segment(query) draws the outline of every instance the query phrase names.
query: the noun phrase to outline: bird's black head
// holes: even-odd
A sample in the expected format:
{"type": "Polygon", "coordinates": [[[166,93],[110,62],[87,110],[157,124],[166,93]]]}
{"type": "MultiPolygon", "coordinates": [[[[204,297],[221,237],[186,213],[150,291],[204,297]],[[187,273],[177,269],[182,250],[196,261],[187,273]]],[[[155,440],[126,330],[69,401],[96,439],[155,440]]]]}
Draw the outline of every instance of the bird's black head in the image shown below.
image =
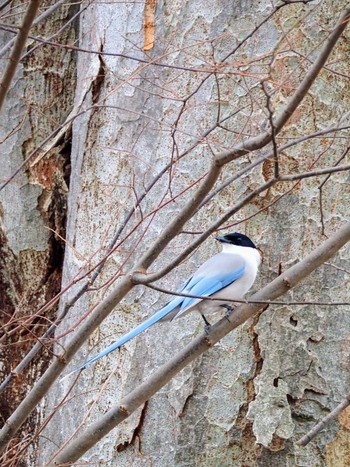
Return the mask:
{"type": "Polygon", "coordinates": [[[231,233],[224,236],[218,237],[215,239],[219,241],[219,242],[231,244],[239,246],[247,247],[256,248],[255,244],[250,240],[250,238],[243,234],[235,232],[236,233],[231,233]]]}

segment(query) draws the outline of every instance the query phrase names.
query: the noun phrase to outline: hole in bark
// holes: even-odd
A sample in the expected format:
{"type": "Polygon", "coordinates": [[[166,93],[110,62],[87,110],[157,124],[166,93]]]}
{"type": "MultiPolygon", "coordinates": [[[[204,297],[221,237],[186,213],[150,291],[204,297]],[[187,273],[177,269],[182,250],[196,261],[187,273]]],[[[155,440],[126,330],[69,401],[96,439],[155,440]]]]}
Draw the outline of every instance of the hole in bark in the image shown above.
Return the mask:
{"type": "Polygon", "coordinates": [[[296,327],[298,323],[297,319],[295,319],[292,315],[290,318],[290,324],[295,327],[296,327]]]}

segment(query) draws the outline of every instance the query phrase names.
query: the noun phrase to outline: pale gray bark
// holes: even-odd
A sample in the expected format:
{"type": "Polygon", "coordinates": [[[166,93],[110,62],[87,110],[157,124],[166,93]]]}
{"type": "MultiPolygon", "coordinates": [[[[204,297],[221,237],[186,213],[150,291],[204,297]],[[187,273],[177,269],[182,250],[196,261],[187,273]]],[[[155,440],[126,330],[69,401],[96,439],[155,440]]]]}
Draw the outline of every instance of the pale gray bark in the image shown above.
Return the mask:
{"type": "MultiPolygon", "coordinates": [[[[327,314],[345,313],[344,307],[327,309],[308,306],[273,306],[254,324],[247,325],[226,338],[205,357],[194,363],[150,400],[142,416],[140,410],[82,458],[95,464],[102,457],[110,465],[200,465],[267,465],[328,464],[319,448],[332,439],[339,426],[331,426],[313,445],[304,450],[295,450],[290,442],[338,399],[346,386],[346,373],[341,368],[328,374],[331,354],[327,351],[334,342],[334,353],[342,344],[342,337],[328,332],[327,314]],[[326,373],[321,369],[320,361],[325,362],[326,373]],[[315,313],[321,317],[320,323],[314,318],[315,313]],[[256,445],[256,440],[270,448],[256,445]]],[[[321,242],[318,203],[310,203],[317,191],[317,181],[283,198],[266,216],[253,220],[247,230],[263,247],[266,257],[259,284],[263,284],[277,273],[279,262],[285,268],[321,242]]],[[[197,332],[201,325],[188,318],[185,322],[159,326],[122,350],[121,357],[109,358],[82,375],[80,384],[87,389],[93,377],[97,390],[104,375],[109,375],[112,363],[117,360],[117,374],[97,402],[98,412],[104,411],[136,385],[174,353],[173,348],[183,346],[191,332],[197,332]]],[[[297,288],[291,297],[302,301],[308,299],[347,300],[341,279],[347,281],[347,275],[328,266],[313,275],[304,287],[297,288]],[[334,281],[337,275],[341,283],[329,295],[326,288],[327,281],[334,281]]],[[[142,117],[122,112],[110,122],[106,120],[99,132],[100,138],[110,140],[110,131],[118,135],[118,148],[128,148],[137,137],[133,130],[142,117]],[[128,127],[128,136],[123,129],[128,127]]],[[[152,118],[160,118],[160,104],[165,116],[173,106],[149,97],[145,105],[141,91],[128,87],[115,98],[120,107],[147,109],[152,118]]],[[[170,143],[151,132],[146,130],[136,155],[157,167],[169,152],[170,143]]],[[[205,5],[197,6],[181,4],[183,21],[176,20],[177,14],[174,9],[169,15],[164,6],[159,6],[158,35],[162,37],[161,23],[167,20],[181,37],[179,30],[188,28],[188,21],[194,20],[194,31],[200,31],[200,20],[196,26],[197,12],[205,10],[205,5]]],[[[206,226],[216,219],[221,209],[235,203],[235,198],[247,194],[242,184],[218,199],[211,213],[199,214],[192,226],[193,231],[206,226]]],[[[117,330],[104,340],[98,335],[99,348],[109,344],[114,337],[131,328],[128,301],[108,322],[101,332],[110,335],[111,325],[117,330]]],[[[293,136],[318,130],[329,122],[316,113],[316,124],[307,118],[307,111],[302,118],[294,120],[291,125],[293,136]]],[[[279,38],[276,23],[262,31],[252,55],[264,47],[263,53],[279,38]]],[[[229,23],[224,10],[205,11],[206,22],[217,27],[229,23]],[[211,20],[217,13],[220,19],[211,20]]],[[[80,411],[71,404],[56,423],[69,426],[68,433],[76,426],[75,415],[80,411]]],[[[162,302],[153,303],[155,294],[139,292],[144,316],[149,314],[162,302]]],[[[144,244],[153,239],[171,218],[172,208],[162,221],[155,220],[144,244]]],[[[244,5],[232,29],[252,25],[244,5]]],[[[321,88],[318,82],[317,91],[312,91],[314,102],[324,101],[330,89],[321,88]]],[[[125,164],[116,182],[109,159],[108,176],[115,184],[124,184],[125,164]]],[[[128,157],[127,162],[130,173],[140,173],[139,160],[128,157]]],[[[107,177],[100,163],[89,186],[95,186],[96,179],[107,177]]],[[[297,147],[292,154],[300,168],[307,167],[297,147]]],[[[346,109],[330,107],[326,114],[340,117],[346,109]]],[[[211,246],[210,241],[196,259],[196,264],[206,257],[211,246]]],[[[112,206],[119,206],[117,193],[108,196],[106,202],[112,206]]],[[[187,119],[185,132],[196,133],[195,122],[187,119]]],[[[336,262],[347,268],[345,250],[336,262]]],[[[308,146],[308,159],[318,147],[316,143],[308,146]]],[[[192,160],[182,170],[196,171],[192,160]]],[[[253,185],[260,179],[258,175],[244,181],[253,185]]],[[[105,215],[100,210],[90,218],[97,219],[105,215]]],[[[282,193],[282,188],[274,188],[273,198],[282,193]]],[[[191,270],[193,266],[185,269],[177,283],[191,270]]],[[[100,418],[97,412],[89,420],[88,424],[100,418]]],[[[169,256],[160,261],[159,266],[167,265],[169,256]]],[[[78,222],[76,226],[84,236],[83,225],[78,222]]],[[[175,243],[176,253],[181,253],[180,243],[175,243]]],[[[339,220],[346,218],[345,205],[339,220]]],[[[133,323],[141,321],[136,311],[133,323]]],[[[348,328],[342,319],[344,337],[348,328]]],[[[323,13],[326,18],[329,11],[324,4],[323,13]]],[[[62,395],[69,384],[64,380],[62,395]]],[[[318,37],[311,25],[308,31],[318,37]]],[[[214,88],[209,86],[206,92],[210,95],[214,88]]],[[[170,278],[166,283],[170,287],[174,280],[170,278]]],[[[328,211],[330,225],[333,214],[328,211]]],[[[337,184],[329,189],[338,191],[337,184]]],[[[94,209],[103,208],[98,202],[94,209]]],[[[118,174],[117,161],[114,172],[118,174]]],[[[94,245],[86,253],[94,251],[94,245]]]]}

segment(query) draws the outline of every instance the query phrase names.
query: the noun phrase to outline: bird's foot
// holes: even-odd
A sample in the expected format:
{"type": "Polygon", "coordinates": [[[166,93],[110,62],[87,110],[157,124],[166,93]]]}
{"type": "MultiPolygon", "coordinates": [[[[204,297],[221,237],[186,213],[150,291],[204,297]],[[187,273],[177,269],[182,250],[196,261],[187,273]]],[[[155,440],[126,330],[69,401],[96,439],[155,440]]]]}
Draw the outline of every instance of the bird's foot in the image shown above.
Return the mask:
{"type": "Polygon", "coordinates": [[[232,306],[227,304],[224,304],[220,306],[226,309],[225,315],[225,319],[226,318],[228,319],[232,312],[234,312],[235,308],[232,306]]]}
{"type": "Polygon", "coordinates": [[[211,327],[211,324],[210,323],[204,315],[203,314],[201,315],[205,323],[204,330],[204,331],[207,335],[211,327]]]}

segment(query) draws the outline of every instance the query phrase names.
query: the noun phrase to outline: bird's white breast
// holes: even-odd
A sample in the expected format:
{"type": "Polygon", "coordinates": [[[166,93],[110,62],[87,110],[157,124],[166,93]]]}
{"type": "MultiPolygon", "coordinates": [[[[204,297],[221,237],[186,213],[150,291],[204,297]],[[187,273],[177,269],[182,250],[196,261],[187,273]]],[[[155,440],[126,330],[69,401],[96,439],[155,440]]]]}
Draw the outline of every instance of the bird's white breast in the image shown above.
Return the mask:
{"type": "Polygon", "coordinates": [[[213,298],[222,298],[222,301],[212,300],[203,300],[196,305],[196,309],[202,313],[209,313],[217,311],[221,304],[231,304],[226,300],[241,300],[251,287],[255,280],[261,260],[261,257],[257,249],[248,247],[244,247],[228,244],[223,244],[223,253],[238,255],[244,260],[245,267],[244,274],[230,285],[211,296],[213,298]]]}

